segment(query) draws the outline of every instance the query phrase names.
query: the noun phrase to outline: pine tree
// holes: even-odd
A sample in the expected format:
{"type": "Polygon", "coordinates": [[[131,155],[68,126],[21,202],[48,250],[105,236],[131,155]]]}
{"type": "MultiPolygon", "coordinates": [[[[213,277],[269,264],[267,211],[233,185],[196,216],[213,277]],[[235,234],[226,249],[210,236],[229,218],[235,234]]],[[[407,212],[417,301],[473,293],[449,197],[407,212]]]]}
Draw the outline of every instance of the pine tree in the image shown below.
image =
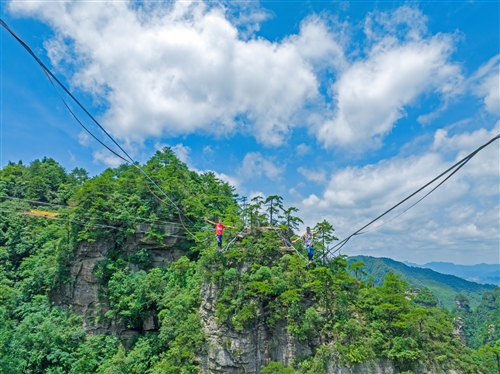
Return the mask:
{"type": "Polygon", "coordinates": [[[328,249],[329,244],[334,241],[339,239],[333,235],[334,230],[335,231],[331,223],[325,220],[319,223],[314,226],[313,231],[319,231],[316,236],[317,240],[315,241],[320,252],[321,252],[324,258],[328,249]]]}

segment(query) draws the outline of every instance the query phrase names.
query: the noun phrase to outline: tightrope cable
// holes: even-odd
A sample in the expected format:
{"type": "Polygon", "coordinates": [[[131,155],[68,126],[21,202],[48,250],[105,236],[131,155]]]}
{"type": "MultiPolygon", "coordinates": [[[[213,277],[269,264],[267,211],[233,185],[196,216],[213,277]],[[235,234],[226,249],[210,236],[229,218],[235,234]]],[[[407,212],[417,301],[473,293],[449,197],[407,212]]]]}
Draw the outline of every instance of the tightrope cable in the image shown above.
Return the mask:
{"type": "Polygon", "coordinates": [[[130,163],[141,171],[144,175],[171,203],[192,225],[193,223],[191,220],[169,197],[154,181],[143,169],[120,145],[105,129],[64,85],[60,81],[36,55],[28,45],[0,18],[0,23],[24,48],[35,60],[40,66],[55,89],[58,95],[72,115],[87,132],[102,145],[111,152],[125,162],[130,163]],[[105,134],[120,150],[128,159],[128,160],[123,157],[99,140],[91,131],[87,129],[77,117],[66,102],[53,83],[52,78],[73,100],[105,134]]]}
{"type": "Polygon", "coordinates": [[[327,255],[336,253],[354,236],[363,234],[367,232],[361,232],[366,228],[402,204],[445,175],[452,171],[452,173],[428,193],[411,206],[397,216],[392,218],[391,220],[401,215],[420,202],[431,193],[433,192],[446,181],[466,164],[483,149],[497,140],[500,139],[500,134],[499,134],[466,156],[446,170],[426,184],[386,211],[338,243],[327,251],[324,255],[325,258],[327,255]],[[335,249],[335,251],[331,251],[335,249]]]}
{"type": "Polygon", "coordinates": [[[304,255],[297,250],[280,232],[280,231],[273,226],[271,224],[271,226],[278,236],[284,242],[287,247],[292,249],[301,257],[305,260],[307,261],[307,260],[304,255]]]}

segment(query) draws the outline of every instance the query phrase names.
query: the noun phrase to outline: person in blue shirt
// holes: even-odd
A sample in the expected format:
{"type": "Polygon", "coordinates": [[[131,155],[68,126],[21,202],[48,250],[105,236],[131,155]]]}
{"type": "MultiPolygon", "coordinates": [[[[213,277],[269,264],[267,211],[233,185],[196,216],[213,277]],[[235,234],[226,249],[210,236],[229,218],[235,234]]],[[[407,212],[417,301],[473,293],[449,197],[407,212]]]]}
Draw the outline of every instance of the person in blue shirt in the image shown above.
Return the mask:
{"type": "Polygon", "coordinates": [[[293,243],[301,239],[304,241],[304,245],[306,248],[308,256],[309,263],[311,263],[313,258],[314,252],[314,235],[318,233],[319,229],[315,232],[311,232],[310,226],[306,228],[306,233],[294,240],[293,243]]]}

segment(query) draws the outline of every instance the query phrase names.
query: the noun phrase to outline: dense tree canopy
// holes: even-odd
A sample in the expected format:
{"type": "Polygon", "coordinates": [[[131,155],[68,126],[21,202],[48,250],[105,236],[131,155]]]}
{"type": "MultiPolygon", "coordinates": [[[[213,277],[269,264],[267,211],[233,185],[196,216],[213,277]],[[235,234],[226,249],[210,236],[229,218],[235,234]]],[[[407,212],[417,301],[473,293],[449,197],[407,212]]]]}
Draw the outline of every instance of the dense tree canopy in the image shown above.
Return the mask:
{"type": "MultiPolygon", "coordinates": [[[[295,208],[284,208],[281,197],[255,198],[243,211],[238,205],[234,189],[211,173],[199,174],[190,170],[166,147],[142,166],[167,197],[144,177],[134,165],[123,165],[90,178],[82,168],[68,173],[53,159],[36,160],[29,165],[11,163],[0,171],[0,345],[0,373],[196,373],[200,367],[197,358],[206,343],[199,315],[201,289],[204,282],[212,282],[218,287],[216,313],[219,322],[241,332],[261,319],[269,328],[281,321],[286,321],[287,330],[300,340],[321,342],[314,353],[286,367],[273,361],[262,371],[269,373],[323,373],[325,360],[333,360],[347,366],[377,358],[391,359],[401,371],[410,371],[422,362],[467,373],[493,373],[497,370],[499,318],[498,289],[484,296],[479,308],[452,312],[438,308],[436,298],[427,288],[412,294],[409,284],[393,273],[388,273],[380,287],[362,279],[364,263],[356,263],[349,268],[345,256],[340,256],[310,265],[299,256],[281,252],[282,241],[269,226],[280,222],[291,235],[301,221],[295,208]],[[51,295],[62,283],[73,282],[68,270],[80,243],[111,239],[117,245],[95,269],[110,307],[101,318],[115,320],[126,328],[139,329],[148,316],[156,315],[160,326],[157,332],[143,333],[128,346],[111,334],[86,334],[81,318],[70,309],[62,309],[52,304],[51,295]],[[152,267],[148,250],[127,253],[121,245],[146,222],[148,239],[161,241],[168,234],[161,229],[164,222],[175,222],[184,226],[183,257],[165,267],[152,267]],[[203,222],[204,217],[242,228],[246,220],[250,225],[243,240],[233,244],[221,255],[217,251],[212,228],[203,222]],[[458,315],[465,319],[468,347],[460,342],[454,331],[453,322],[458,315]],[[39,211],[58,213],[50,218],[43,217],[39,211]]],[[[332,225],[325,221],[319,225],[318,246],[324,249],[335,239],[332,225]]]]}

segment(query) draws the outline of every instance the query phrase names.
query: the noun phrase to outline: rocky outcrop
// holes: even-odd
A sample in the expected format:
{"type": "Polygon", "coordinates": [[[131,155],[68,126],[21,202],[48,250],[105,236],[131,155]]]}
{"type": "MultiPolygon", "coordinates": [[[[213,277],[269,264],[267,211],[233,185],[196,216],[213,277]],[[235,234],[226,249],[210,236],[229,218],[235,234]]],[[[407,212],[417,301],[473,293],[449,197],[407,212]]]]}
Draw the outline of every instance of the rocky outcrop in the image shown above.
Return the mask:
{"type": "MultiPolygon", "coordinates": [[[[217,289],[213,283],[206,282],[202,285],[200,314],[202,325],[207,339],[204,354],[200,356],[201,366],[201,373],[210,374],[221,374],[260,373],[262,369],[272,361],[280,362],[286,366],[290,365],[299,359],[314,354],[320,343],[319,341],[300,341],[294,335],[287,331],[285,321],[279,322],[272,328],[267,327],[265,323],[265,317],[261,308],[258,310],[256,322],[253,326],[242,331],[236,331],[226,324],[218,324],[216,315],[217,289]]],[[[333,374],[394,374],[398,372],[392,363],[387,360],[375,360],[366,363],[358,364],[351,368],[344,367],[332,361],[327,362],[324,373],[333,374]]]]}
{"type": "Polygon", "coordinates": [[[397,369],[394,367],[393,363],[388,360],[379,359],[371,361],[354,365],[351,369],[344,366],[340,366],[333,362],[330,362],[326,365],[325,372],[329,374],[394,374],[398,373],[397,369]]]}
{"type": "MultiPolygon", "coordinates": [[[[83,318],[83,325],[87,332],[92,334],[109,333],[118,336],[123,340],[127,341],[142,332],[128,329],[116,321],[103,318],[104,314],[109,310],[109,302],[105,296],[101,280],[96,275],[96,268],[99,263],[106,260],[108,253],[112,250],[120,250],[122,257],[126,258],[135,252],[145,249],[149,252],[151,261],[148,268],[165,266],[183,256],[184,252],[179,249],[182,239],[180,225],[173,223],[163,228],[167,235],[161,243],[146,238],[147,225],[140,225],[137,233],[128,238],[126,242],[119,246],[112,240],[102,240],[94,242],[81,242],[78,246],[70,270],[69,281],[52,291],[50,295],[51,300],[54,304],[64,308],[70,307],[83,318]]],[[[144,321],[143,330],[148,331],[158,330],[158,321],[156,316],[151,316],[144,321]]],[[[130,264],[130,268],[135,271],[139,270],[138,266],[130,264]]]]}
{"type": "Polygon", "coordinates": [[[462,317],[459,316],[454,318],[453,323],[455,337],[456,336],[464,345],[466,342],[465,325],[462,317]]]}
{"type": "Polygon", "coordinates": [[[278,323],[271,329],[266,325],[263,310],[259,308],[255,325],[242,331],[237,331],[224,324],[218,324],[215,314],[217,298],[217,290],[215,284],[206,282],[202,285],[200,315],[202,324],[207,340],[205,353],[201,358],[202,373],[235,373],[259,373],[263,367],[271,361],[278,361],[288,365],[298,357],[312,355],[315,343],[300,341],[286,330],[286,323],[278,323]]]}
{"type": "MultiPolygon", "coordinates": [[[[198,358],[200,365],[200,372],[204,374],[257,374],[272,361],[279,362],[286,366],[290,365],[308,356],[314,355],[321,345],[320,341],[301,341],[287,330],[286,321],[277,322],[271,329],[266,323],[264,311],[262,305],[258,307],[256,319],[254,325],[242,331],[237,331],[228,323],[218,323],[216,315],[217,293],[217,286],[207,281],[202,284],[200,314],[201,322],[206,338],[205,346],[198,358]]],[[[325,374],[396,374],[400,372],[392,361],[385,359],[377,359],[347,367],[339,364],[332,358],[325,360],[325,374]]],[[[459,372],[427,365],[420,365],[413,369],[414,374],[464,374],[459,372]]]]}

